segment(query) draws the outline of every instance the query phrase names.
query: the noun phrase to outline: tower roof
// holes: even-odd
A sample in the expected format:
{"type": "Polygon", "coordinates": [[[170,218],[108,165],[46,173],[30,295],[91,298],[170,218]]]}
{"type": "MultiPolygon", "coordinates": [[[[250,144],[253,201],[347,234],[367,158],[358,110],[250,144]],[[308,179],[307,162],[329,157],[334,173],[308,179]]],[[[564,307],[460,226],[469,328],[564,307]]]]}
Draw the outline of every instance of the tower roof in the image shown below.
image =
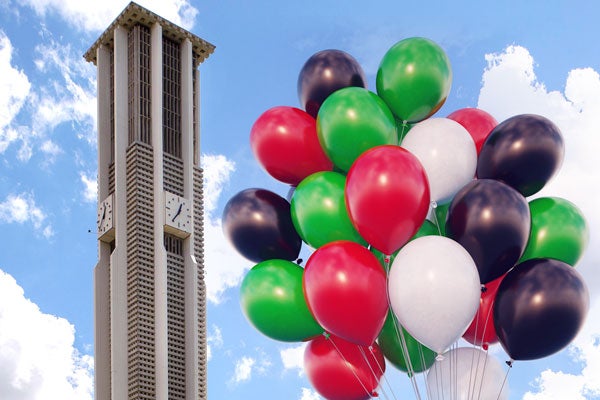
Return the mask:
{"type": "Polygon", "coordinates": [[[96,63],[96,50],[100,45],[113,46],[114,34],[114,29],[119,25],[123,26],[129,29],[137,24],[141,24],[150,27],[157,21],[162,27],[163,31],[163,36],[167,37],[177,42],[181,42],[186,38],[191,40],[194,57],[200,64],[213,53],[215,46],[173,23],[139,5],[134,2],[130,2],[126,8],[117,17],[86,52],[84,55],[85,61],[96,63]]]}

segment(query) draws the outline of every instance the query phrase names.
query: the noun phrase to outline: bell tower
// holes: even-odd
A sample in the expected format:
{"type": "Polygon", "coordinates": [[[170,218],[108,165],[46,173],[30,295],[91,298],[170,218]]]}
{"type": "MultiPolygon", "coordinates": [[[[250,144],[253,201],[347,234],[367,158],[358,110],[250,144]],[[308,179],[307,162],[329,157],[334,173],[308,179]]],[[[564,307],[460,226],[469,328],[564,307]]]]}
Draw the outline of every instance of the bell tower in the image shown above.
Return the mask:
{"type": "Polygon", "coordinates": [[[206,317],[203,254],[203,204],[202,171],[200,167],[199,94],[200,83],[199,66],[214,50],[213,45],[159,16],[132,2],[116,18],[83,56],[97,66],[98,138],[98,262],[94,270],[95,356],[95,396],[96,400],[177,399],[206,399],[206,317]]]}

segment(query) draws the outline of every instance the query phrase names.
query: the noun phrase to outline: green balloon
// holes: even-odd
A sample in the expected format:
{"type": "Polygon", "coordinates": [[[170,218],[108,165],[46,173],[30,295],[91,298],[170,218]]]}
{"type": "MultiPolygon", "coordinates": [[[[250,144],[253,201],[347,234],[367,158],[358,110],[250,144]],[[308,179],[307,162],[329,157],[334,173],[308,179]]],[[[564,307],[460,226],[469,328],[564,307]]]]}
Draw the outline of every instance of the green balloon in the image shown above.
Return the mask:
{"type": "MultiPolygon", "coordinates": [[[[439,231],[437,227],[429,220],[425,220],[413,237],[409,241],[409,242],[422,236],[439,235],[439,231]]],[[[384,267],[386,267],[385,259],[386,255],[374,248],[371,248],[371,251],[377,258],[384,267]]],[[[387,268],[389,271],[389,267],[393,262],[400,249],[390,255],[389,263],[387,268]]]]}
{"type": "Polygon", "coordinates": [[[527,245],[519,263],[529,259],[540,258],[550,258],[562,261],[573,266],[579,261],[587,245],[589,238],[588,226],[582,212],[572,203],[564,199],[555,197],[545,197],[532,200],[529,204],[531,215],[531,230],[527,245]]]}
{"type": "Polygon", "coordinates": [[[437,354],[432,350],[423,345],[415,339],[403,328],[395,327],[395,319],[389,311],[385,323],[378,337],[377,341],[384,355],[394,366],[402,371],[410,373],[419,373],[425,371],[430,368],[435,361],[437,354]],[[407,355],[410,363],[407,363],[407,355]]]}
{"type": "Polygon", "coordinates": [[[365,246],[367,245],[366,241],[361,237],[354,227],[350,219],[345,202],[344,191],[346,179],[344,175],[330,171],[324,171],[315,173],[302,180],[295,190],[291,203],[291,213],[292,221],[299,235],[307,244],[316,249],[328,243],[338,240],[346,240],[355,242],[365,246]]]}
{"type": "Polygon", "coordinates": [[[262,262],[256,265],[246,274],[241,285],[241,307],[244,314],[251,324],[259,331],[270,338],[281,341],[288,342],[304,341],[320,335],[324,331],[316,321],[309,310],[303,291],[303,268],[296,264],[287,260],[271,259],[262,262]]]}
{"type": "Polygon", "coordinates": [[[322,104],[317,117],[317,132],[322,148],[335,166],[347,172],[356,158],[369,149],[380,145],[393,144],[398,144],[396,125],[393,114],[383,100],[374,93],[359,87],[348,87],[339,90],[330,95],[322,104]]]}
{"type": "Polygon", "coordinates": [[[443,49],[432,40],[416,37],[402,40],[390,48],[381,61],[377,74],[376,81],[377,92],[397,117],[403,121],[412,122],[418,122],[432,115],[443,105],[450,91],[452,80],[452,73],[449,59],[443,49]]]}

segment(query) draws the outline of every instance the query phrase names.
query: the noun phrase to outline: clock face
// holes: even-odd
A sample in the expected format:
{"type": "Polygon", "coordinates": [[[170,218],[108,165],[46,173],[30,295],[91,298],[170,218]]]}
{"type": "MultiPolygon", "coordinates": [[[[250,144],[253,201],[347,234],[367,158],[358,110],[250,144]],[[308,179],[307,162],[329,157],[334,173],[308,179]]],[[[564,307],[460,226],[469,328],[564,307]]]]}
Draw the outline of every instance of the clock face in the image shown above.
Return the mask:
{"type": "Polygon", "coordinates": [[[98,235],[101,236],[108,232],[109,230],[113,228],[113,214],[112,195],[99,204],[97,216],[97,223],[98,235]]]}
{"type": "Polygon", "coordinates": [[[168,192],[166,192],[165,199],[165,222],[166,226],[174,228],[180,231],[187,232],[187,233],[191,232],[191,209],[190,202],[186,199],[168,192]]]}

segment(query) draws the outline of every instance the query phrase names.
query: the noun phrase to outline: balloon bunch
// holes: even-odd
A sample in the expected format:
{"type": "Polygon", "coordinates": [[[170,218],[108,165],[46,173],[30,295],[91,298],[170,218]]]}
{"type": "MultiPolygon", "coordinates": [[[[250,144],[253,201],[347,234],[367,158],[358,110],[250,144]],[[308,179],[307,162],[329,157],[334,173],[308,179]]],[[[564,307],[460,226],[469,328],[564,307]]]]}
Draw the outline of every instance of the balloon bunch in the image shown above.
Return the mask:
{"type": "Polygon", "coordinates": [[[292,186],[290,201],[266,189],[246,189],[230,199],[223,213],[223,233],[243,256],[257,263],[247,274],[241,286],[241,307],[251,324],[266,336],[279,341],[308,341],[304,361],[308,378],[319,393],[327,399],[367,399],[373,396],[385,371],[385,359],[410,376],[429,370],[427,379],[433,398],[473,389],[471,382],[477,382],[479,392],[505,396],[504,382],[498,385],[500,367],[485,351],[488,345],[499,341],[513,361],[545,357],[565,347],[579,331],[589,307],[586,285],[573,267],[581,257],[588,240],[587,224],[581,212],[569,201],[554,197],[525,200],[540,190],[559,169],[564,153],[561,133],[551,121],[538,115],[517,115],[499,124],[490,114],[475,108],[460,109],[444,118],[430,118],[444,103],[451,87],[452,75],[449,59],[440,46],[426,38],[409,38],[396,43],[383,57],[376,78],[377,94],[367,90],[363,70],[353,57],[339,50],[320,51],[307,60],[298,77],[298,93],[303,109],[281,106],[266,111],[255,121],[250,134],[251,147],[258,162],[273,178],[292,186]],[[303,269],[298,258],[302,241],[314,250],[303,269]],[[489,365],[488,369],[462,379],[467,368],[473,374],[473,358],[489,365]],[[443,355],[462,335],[474,348],[455,348],[443,355]]]}

